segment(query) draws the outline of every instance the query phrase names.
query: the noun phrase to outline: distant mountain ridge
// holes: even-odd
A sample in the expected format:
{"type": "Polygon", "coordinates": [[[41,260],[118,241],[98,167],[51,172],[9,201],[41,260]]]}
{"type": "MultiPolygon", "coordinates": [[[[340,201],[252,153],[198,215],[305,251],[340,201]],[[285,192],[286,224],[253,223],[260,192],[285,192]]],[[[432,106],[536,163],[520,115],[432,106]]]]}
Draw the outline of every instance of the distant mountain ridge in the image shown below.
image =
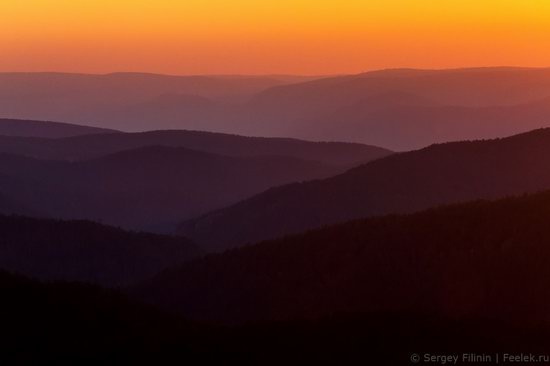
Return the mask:
{"type": "Polygon", "coordinates": [[[110,129],[56,122],[27,120],[11,119],[0,118],[0,136],[34,137],[39,138],[61,138],[92,134],[105,133],[113,133],[118,131],[110,129]]]}
{"type": "Polygon", "coordinates": [[[53,73],[0,73],[0,116],[9,118],[30,119],[45,119],[65,122],[87,124],[130,131],[138,131],[170,128],[187,129],[199,126],[202,131],[223,128],[224,121],[228,117],[225,106],[234,103],[242,103],[258,92],[273,86],[314,79],[314,77],[287,76],[281,75],[259,76],[178,76],[157,74],[124,72],[108,74],[53,73]],[[161,96],[170,94],[192,99],[200,97],[206,100],[211,100],[213,109],[219,109],[214,115],[210,109],[198,108],[193,104],[178,105],[173,103],[169,111],[165,103],[158,103],[161,96]],[[197,126],[195,119],[202,119],[197,126]],[[213,121],[210,116],[216,116],[213,121]]]}
{"type": "Polygon", "coordinates": [[[149,146],[159,146],[180,147],[228,156],[241,157],[285,156],[345,167],[352,167],[362,163],[389,155],[391,151],[380,147],[358,144],[334,142],[316,142],[284,138],[263,138],[196,131],[174,130],[152,131],[138,133],[105,133],[59,139],[46,139],[0,136],[0,152],[27,156],[42,159],[65,160],[79,160],[95,158],[121,151],[149,146]]]}
{"type": "Polygon", "coordinates": [[[446,105],[412,95],[399,97],[393,93],[361,100],[351,105],[343,107],[327,115],[298,122],[301,130],[294,133],[299,137],[314,139],[322,139],[327,136],[331,136],[336,140],[379,144],[396,150],[407,151],[416,149],[436,143],[455,141],[501,137],[506,137],[550,125],[550,97],[526,103],[502,106],[485,106],[481,107],[446,105]]]}
{"type": "Polygon", "coordinates": [[[348,220],[384,214],[413,212],[438,205],[484,198],[491,199],[516,194],[539,191],[550,188],[550,172],[547,168],[550,154],[550,129],[543,129],[502,139],[449,143],[431,146],[421,150],[397,154],[368,163],[337,176],[322,180],[292,184],[275,188],[234,205],[182,223],[179,231],[214,250],[222,250],[247,243],[281,236],[348,220]]]}
{"type": "Polygon", "coordinates": [[[135,149],[122,151],[88,160],[71,161],[40,160],[16,155],[0,154],[0,196],[8,197],[16,207],[23,207],[42,216],[67,219],[86,219],[134,229],[172,232],[182,215],[190,217],[240,200],[279,184],[331,176],[342,171],[343,167],[336,167],[317,162],[282,156],[248,157],[231,157],[178,147],[158,146],[146,146],[135,149]]]}
{"type": "MultiPolygon", "coordinates": [[[[172,232],[182,217],[191,217],[233,203],[274,186],[286,183],[327,177],[344,171],[359,164],[389,155],[391,151],[373,146],[332,142],[315,142],[278,138],[261,138],[195,131],[154,131],[139,133],[110,132],[100,133],[84,128],[85,135],[60,138],[0,136],[0,212],[70,219],[91,219],[135,229],[172,232]]],[[[23,126],[38,126],[44,134],[51,135],[50,128],[57,132],[58,125],[54,123],[31,121],[15,121],[23,126]]],[[[81,126],[60,124],[79,131],[81,126]]]]}
{"type": "Polygon", "coordinates": [[[292,85],[274,87],[257,94],[248,104],[252,116],[249,128],[255,128],[266,136],[281,135],[312,139],[324,139],[331,137],[340,140],[376,144],[400,151],[422,148],[431,144],[466,139],[495,138],[550,126],[550,110],[538,107],[533,114],[528,107],[521,113],[509,113],[509,106],[527,106],[550,97],[550,68],[508,68],[504,67],[439,70],[381,70],[362,74],[320,79],[292,85]],[[431,103],[413,104],[404,109],[402,102],[391,95],[406,95],[431,103]],[[447,107],[447,111],[435,107],[447,107]]]}
{"type": "Polygon", "coordinates": [[[550,110],[537,102],[550,98],[550,68],[487,67],[478,68],[435,70],[398,69],[373,71],[361,74],[326,77],[253,76],[190,76],[186,77],[133,73],[121,73],[105,75],[51,74],[0,74],[0,116],[12,118],[45,119],[94,125],[132,132],[165,129],[187,129],[255,136],[288,137],[312,140],[356,142],[386,147],[393,150],[403,151],[425,147],[431,144],[458,140],[503,137],[537,128],[550,127],[550,110]]]}

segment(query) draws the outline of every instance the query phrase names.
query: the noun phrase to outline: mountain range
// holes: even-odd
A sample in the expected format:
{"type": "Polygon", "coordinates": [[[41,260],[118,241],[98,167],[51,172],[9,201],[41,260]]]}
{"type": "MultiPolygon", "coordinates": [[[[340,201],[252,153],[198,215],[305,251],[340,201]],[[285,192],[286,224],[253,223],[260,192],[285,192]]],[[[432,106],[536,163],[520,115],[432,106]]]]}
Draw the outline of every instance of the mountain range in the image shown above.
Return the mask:
{"type": "Polygon", "coordinates": [[[13,204],[36,212],[38,216],[69,219],[87,219],[135,229],[161,231],[172,231],[177,221],[184,217],[191,217],[240,200],[274,186],[289,182],[330,176],[341,169],[314,162],[309,162],[287,157],[234,158],[186,149],[161,146],[151,146],[116,153],[89,160],[69,162],[65,161],[42,160],[0,153],[0,192],[11,200],[13,204]]]}
{"type": "Polygon", "coordinates": [[[466,349],[470,352],[497,352],[503,349],[518,353],[545,354],[549,330],[547,326],[523,327],[503,322],[475,319],[460,321],[422,314],[403,313],[353,314],[310,321],[302,320],[282,323],[266,322],[232,327],[193,323],[138,302],[117,291],[103,289],[89,284],[60,282],[46,283],[0,271],[0,291],[3,296],[0,308],[2,355],[4,360],[16,360],[20,364],[58,363],[104,363],[106,359],[113,362],[140,364],[169,364],[177,360],[203,364],[236,363],[240,365],[301,365],[312,363],[317,365],[354,364],[365,357],[365,344],[372,348],[368,356],[369,362],[375,361],[377,365],[392,365],[408,363],[413,353],[419,350],[441,349],[456,354],[466,349]]]}
{"type": "Polygon", "coordinates": [[[44,121],[38,121],[0,118],[0,136],[32,137],[53,138],[59,138],[93,134],[108,133],[116,132],[116,131],[109,129],[78,125],[67,123],[44,121]]]}
{"type": "MultiPolygon", "coordinates": [[[[59,160],[79,160],[95,158],[122,151],[151,146],[181,147],[210,153],[235,157],[289,157],[349,168],[391,154],[390,150],[378,147],[354,143],[324,142],[315,142],[286,138],[263,138],[186,130],[174,130],[152,131],[138,133],[104,132],[90,133],[64,138],[48,138],[50,122],[24,121],[15,121],[19,127],[27,129],[44,124],[42,136],[27,137],[19,135],[17,129],[13,129],[4,134],[0,134],[0,152],[26,156],[40,159],[59,160]]],[[[66,124],[76,130],[82,126],[66,124]]]]}
{"type": "MultiPolygon", "coordinates": [[[[42,217],[94,220],[133,229],[173,232],[177,222],[239,201],[274,186],[291,182],[322,178],[337,174],[359,164],[391,154],[390,150],[358,144],[334,143],[319,143],[289,139],[257,138],[192,131],[154,131],[141,133],[128,133],[114,132],[59,138],[0,136],[0,195],[6,198],[0,200],[0,210],[5,213],[16,213],[42,217]]],[[[32,121],[18,121],[23,125],[33,126],[40,123],[32,121]]]]}
{"type": "Polygon", "coordinates": [[[398,69],[375,71],[354,75],[327,77],[297,77],[277,76],[251,77],[193,76],[183,77],[160,75],[124,73],[104,75],[90,75],[47,73],[16,73],[0,74],[0,110],[5,118],[44,119],[83,124],[132,132],[163,129],[196,129],[245,135],[300,138],[314,140],[356,142],[380,146],[399,151],[418,149],[434,143],[473,139],[503,137],[550,125],[550,113],[547,102],[550,97],[550,69],[498,67],[437,70],[398,69]]]}
{"type": "Polygon", "coordinates": [[[550,267],[550,69],[498,67],[442,70],[395,69],[340,76],[176,76],[135,73],[96,75],[53,73],[0,73],[0,139],[0,340],[3,362],[18,364],[67,363],[166,364],[170,363],[264,365],[426,364],[425,355],[461,355],[546,354],[550,346],[550,267]]]}
{"type": "Polygon", "coordinates": [[[182,223],[179,232],[214,250],[223,250],[244,244],[300,232],[326,225],[364,217],[394,213],[408,213],[444,204],[485,198],[489,199],[550,189],[550,173],[547,168],[550,154],[550,129],[541,129],[507,138],[481,141],[458,142],[435,145],[416,151],[395,154],[363,165],[336,176],[321,180],[291,184],[274,188],[234,205],[182,223]]]}
{"type": "Polygon", "coordinates": [[[243,103],[257,93],[270,87],[314,79],[316,77],[309,77],[278,75],[256,76],[227,75],[195,76],[176,76],[141,73],[123,73],[101,75],[60,73],[0,73],[0,109],[2,117],[35,120],[50,120],[134,131],[170,128],[185,129],[195,128],[200,125],[203,130],[223,129],[225,111],[232,109],[232,105],[243,103]]]}
{"type": "Polygon", "coordinates": [[[165,268],[175,266],[202,254],[199,248],[187,239],[146,233],[127,232],[120,229],[86,221],[64,221],[30,218],[19,216],[0,216],[0,269],[22,274],[46,281],[79,281],[111,287],[126,286],[149,278],[165,268]]]}
{"type": "Polygon", "coordinates": [[[432,209],[415,214],[387,216],[354,221],[229,251],[188,262],[179,268],[170,269],[133,290],[137,296],[161,307],[193,319],[227,322],[251,322],[265,320],[288,321],[294,319],[314,319],[338,314],[373,313],[385,312],[426,314],[454,320],[485,319],[531,326],[547,324],[550,319],[547,311],[550,301],[548,284],[550,252],[547,245],[550,239],[550,193],[546,191],[535,195],[491,201],[480,201],[432,209]]]}

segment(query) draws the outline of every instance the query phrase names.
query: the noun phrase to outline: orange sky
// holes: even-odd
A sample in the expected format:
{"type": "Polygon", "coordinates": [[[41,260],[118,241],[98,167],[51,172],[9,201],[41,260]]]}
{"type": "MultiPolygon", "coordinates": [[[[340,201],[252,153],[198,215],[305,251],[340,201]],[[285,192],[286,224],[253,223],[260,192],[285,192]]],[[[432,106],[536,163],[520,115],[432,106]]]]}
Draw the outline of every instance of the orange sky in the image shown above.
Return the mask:
{"type": "Polygon", "coordinates": [[[142,71],[177,74],[258,74],[267,73],[316,74],[353,73],[372,69],[401,67],[433,68],[505,65],[530,66],[550,66],[550,0],[339,0],[28,0],[0,0],[0,71],[60,71],[100,73],[116,71],[142,71]]]}

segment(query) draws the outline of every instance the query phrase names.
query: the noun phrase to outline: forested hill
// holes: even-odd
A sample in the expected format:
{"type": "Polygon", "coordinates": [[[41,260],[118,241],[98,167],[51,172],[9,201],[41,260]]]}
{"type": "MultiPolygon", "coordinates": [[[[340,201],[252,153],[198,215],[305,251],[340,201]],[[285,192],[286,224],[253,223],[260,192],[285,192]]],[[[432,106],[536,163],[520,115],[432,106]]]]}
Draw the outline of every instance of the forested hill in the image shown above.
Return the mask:
{"type": "Polygon", "coordinates": [[[62,221],[11,216],[0,216],[0,269],[8,270],[44,280],[63,280],[88,282],[108,286],[128,285],[145,279],[170,266],[178,265],[200,254],[199,249],[187,239],[153,234],[129,232],[120,229],[86,221],[62,221]]]}
{"type": "Polygon", "coordinates": [[[540,129],[527,133],[501,139],[449,143],[432,146],[421,150],[396,154],[361,166],[334,177],[322,180],[293,184],[275,188],[232,206],[183,223],[179,232],[217,251],[244,244],[277,237],[348,220],[393,213],[413,212],[443,204],[462,202],[477,199],[493,199],[511,195],[550,189],[550,129],[540,129]]]}
{"type": "Polygon", "coordinates": [[[108,359],[109,363],[157,365],[171,364],[177,359],[193,364],[221,364],[229,362],[245,366],[268,365],[340,365],[357,364],[357,359],[388,366],[409,364],[413,352],[443,350],[454,353],[471,352],[530,352],[545,354],[549,331],[547,327],[523,328],[487,320],[456,321],[423,314],[384,313],[380,314],[357,314],[323,319],[315,322],[303,320],[280,323],[265,323],[234,327],[224,327],[190,323],[135,302],[118,292],[78,283],[42,283],[0,271],[0,308],[2,361],[14,360],[14,364],[104,364],[108,359]]]}
{"type": "Polygon", "coordinates": [[[351,222],[230,251],[191,262],[176,270],[167,271],[139,289],[140,296],[154,303],[193,318],[234,322],[267,319],[313,318],[339,313],[390,311],[426,312],[453,318],[488,318],[528,324],[541,324],[550,320],[547,309],[550,305],[550,266],[550,191],[534,195],[490,202],[482,201],[434,209],[410,215],[380,217],[351,222]]]}

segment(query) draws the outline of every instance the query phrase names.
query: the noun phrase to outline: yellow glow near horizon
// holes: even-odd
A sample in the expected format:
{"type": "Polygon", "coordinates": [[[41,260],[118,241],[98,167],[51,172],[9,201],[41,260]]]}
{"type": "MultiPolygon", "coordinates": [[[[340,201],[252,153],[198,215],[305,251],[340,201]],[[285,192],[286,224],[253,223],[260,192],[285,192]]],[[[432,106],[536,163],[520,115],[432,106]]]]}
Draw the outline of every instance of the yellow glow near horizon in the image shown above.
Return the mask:
{"type": "Polygon", "coordinates": [[[432,68],[499,65],[550,66],[550,0],[444,0],[348,0],[344,1],[312,0],[109,0],[0,0],[0,71],[33,71],[50,70],[84,72],[145,71],[184,74],[225,73],[290,73],[313,74],[350,73],[371,69],[394,67],[413,67],[432,68]]]}

